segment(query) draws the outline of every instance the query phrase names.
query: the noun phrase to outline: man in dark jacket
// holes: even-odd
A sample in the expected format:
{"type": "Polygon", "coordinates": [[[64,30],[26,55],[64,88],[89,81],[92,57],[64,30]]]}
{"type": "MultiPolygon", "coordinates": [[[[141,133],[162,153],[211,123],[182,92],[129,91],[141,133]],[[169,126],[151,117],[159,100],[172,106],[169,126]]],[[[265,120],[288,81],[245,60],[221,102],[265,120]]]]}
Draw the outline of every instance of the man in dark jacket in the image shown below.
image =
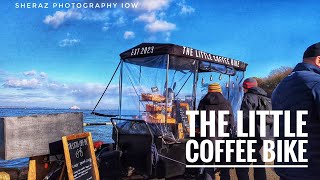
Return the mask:
{"type": "MultiPolygon", "coordinates": [[[[217,83],[213,83],[208,86],[208,92],[200,101],[198,106],[198,110],[206,110],[207,112],[207,120],[209,120],[209,112],[212,111],[216,111],[215,116],[215,129],[215,137],[211,138],[212,140],[221,139],[223,139],[218,137],[218,111],[223,110],[228,110],[230,115],[224,119],[229,122],[229,127],[234,126],[233,125],[234,120],[233,117],[233,113],[231,105],[229,101],[225,99],[225,98],[222,94],[221,86],[217,83]]],[[[225,132],[227,132],[228,128],[226,125],[225,128],[225,132]]],[[[207,131],[207,134],[209,134],[209,131],[207,131]]]]}
{"type": "MultiPolygon", "coordinates": [[[[252,78],[248,78],[246,79],[245,79],[243,84],[244,94],[243,100],[241,105],[241,109],[243,112],[243,131],[245,132],[249,132],[249,111],[252,110],[267,110],[260,107],[262,107],[261,103],[262,99],[268,99],[267,94],[264,90],[259,87],[257,82],[256,79],[252,78]]],[[[257,140],[257,143],[252,147],[255,149],[255,153],[253,154],[253,158],[258,159],[256,160],[258,161],[253,164],[260,165],[264,165],[260,152],[259,152],[262,147],[263,143],[262,139],[260,137],[258,126],[256,125],[255,133],[255,137],[251,137],[243,138],[241,139],[248,140],[257,140]]],[[[239,180],[249,180],[249,168],[237,168],[236,171],[239,180]]],[[[254,179],[261,180],[266,180],[266,175],[265,168],[257,168],[255,169],[254,170],[254,179]]],[[[243,163],[241,164],[248,165],[248,163],[247,163],[243,163]]],[[[256,122],[259,122],[259,119],[256,119],[256,122]]],[[[246,152],[245,151],[244,156],[246,156],[246,152]]]]}
{"type": "MultiPolygon", "coordinates": [[[[304,179],[313,180],[320,179],[320,175],[319,171],[320,167],[320,42],[309,46],[304,53],[302,63],[297,64],[292,73],[283,80],[280,83],[274,91],[272,95],[272,105],[274,110],[290,110],[291,114],[290,123],[290,127],[284,127],[284,117],[280,116],[279,128],[280,132],[280,137],[276,138],[276,140],[280,140],[289,139],[289,138],[284,137],[284,128],[290,128],[294,133],[296,129],[296,117],[295,115],[297,110],[308,110],[308,115],[302,116],[304,121],[306,122],[302,129],[302,133],[308,133],[308,138],[305,138],[309,142],[303,146],[308,150],[304,154],[304,158],[308,160],[308,168],[281,168],[275,169],[280,178],[286,180],[299,180],[304,179]]],[[[280,165],[284,163],[275,162],[275,164],[280,165]]],[[[297,156],[297,148],[294,148],[295,153],[297,156]]],[[[290,162],[287,164],[298,164],[296,163],[290,162]]],[[[299,138],[301,141],[303,138],[299,138]]]]}
{"type": "MultiPolygon", "coordinates": [[[[234,125],[233,113],[231,105],[229,101],[225,99],[225,98],[222,94],[221,86],[217,83],[213,83],[208,86],[208,92],[201,100],[198,107],[198,110],[206,110],[207,112],[206,116],[208,121],[209,119],[209,112],[211,111],[215,111],[215,137],[206,138],[214,142],[216,141],[214,140],[223,139],[218,137],[218,111],[223,110],[228,110],[230,115],[225,117],[225,121],[229,121],[228,126],[225,126],[224,132],[229,132],[230,128],[234,125]]],[[[229,169],[225,168],[221,169],[221,176],[220,174],[222,180],[229,179],[230,179],[229,173],[229,169]]],[[[206,169],[205,172],[211,176],[213,180],[214,178],[214,169],[206,169]]],[[[207,125],[207,133],[207,137],[209,137],[209,128],[207,125]]],[[[226,155],[221,155],[221,161],[224,161],[223,158],[226,155]]],[[[200,121],[198,118],[197,123],[200,128],[200,121]]],[[[221,162],[222,164],[225,162],[221,162]]]]}

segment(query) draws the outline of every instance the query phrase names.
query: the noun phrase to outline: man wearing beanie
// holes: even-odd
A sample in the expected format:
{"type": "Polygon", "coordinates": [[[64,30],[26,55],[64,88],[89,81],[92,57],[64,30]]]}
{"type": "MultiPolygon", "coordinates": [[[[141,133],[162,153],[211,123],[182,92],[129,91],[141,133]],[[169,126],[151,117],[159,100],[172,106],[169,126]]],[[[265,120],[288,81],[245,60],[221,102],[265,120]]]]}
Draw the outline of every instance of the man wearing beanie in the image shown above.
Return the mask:
{"type": "MultiPolygon", "coordinates": [[[[249,130],[249,111],[254,110],[271,110],[271,100],[267,96],[267,94],[262,88],[258,87],[258,84],[255,78],[248,78],[244,80],[243,85],[244,95],[242,103],[240,108],[243,112],[243,131],[247,133],[249,130]],[[269,107],[264,105],[269,104],[269,107]]],[[[241,139],[248,140],[255,140],[258,142],[254,145],[255,153],[253,153],[253,158],[257,159],[257,162],[253,163],[256,165],[265,165],[259,152],[263,145],[263,142],[260,136],[258,125],[260,121],[257,117],[256,122],[255,133],[255,137],[251,137],[243,138],[241,139]]],[[[239,180],[249,180],[249,168],[237,168],[236,171],[239,180]]],[[[254,168],[254,179],[262,180],[266,180],[266,173],[265,168],[254,168]]],[[[242,165],[248,165],[246,162],[242,165]]]]}
{"type": "MultiPolygon", "coordinates": [[[[275,169],[280,178],[286,180],[299,180],[304,179],[313,180],[320,179],[320,175],[319,171],[320,165],[320,42],[307,47],[303,55],[303,61],[295,66],[292,73],[282,80],[272,94],[272,105],[274,110],[291,110],[290,127],[284,127],[284,117],[280,116],[279,124],[280,136],[275,140],[288,140],[288,138],[284,137],[284,128],[290,128],[292,131],[297,129],[296,124],[296,119],[295,115],[297,110],[308,110],[308,115],[301,116],[306,123],[306,125],[302,126],[302,133],[308,133],[308,138],[293,138],[295,139],[304,140],[302,139],[308,140],[308,144],[304,144],[304,148],[308,151],[303,154],[304,159],[308,159],[308,168],[277,168],[275,169]]],[[[276,165],[284,165],[289,164],[293,165],[298,163],[291,162],[287,163],[275,162],[276,165]]],[[[297,149],[299,148],[294,148],[295,154],[298,154],[297,149]]]]}
{"type": "MultiPolygon", "coordinates": [[[[228,110],[230,115],[225,117],[225,121],[229,121],[228,126],[229,127],[225,126],[225,132],[230,132],[230,128],[232,127],[234,123],[233,114],[232,108],[230,102],[223,96],[221,87],[219,83],[213,83],[208,86],[208,92],[200,101],[198,108],[198,110],[205,110],[207,111],[206,118],[208,121],[210,117],[209,114],[210,111],[215,111],[215,129],[216,127],[215,133],[216,133],[215,137],[206,138],[212,140],[213,144],[216,141],[214,140],[223,139],[218,137],[218,111],[221,110],[228,110]]],[[[222,169],[221,170],[220,180],[230,179],[229,173],[229,169],[224,168],[222,169]]],[[[212,179],[214,179],[214,169],[205,169],[206,174],[211,176],[212,179]]],[[[209,137],[209,128],[207,125],[207,137],[209,137]]],[[[198,122],[196,122],[199,126],[200,128],[200,119],[197,119],[198,122]]],[[[221,161],[223,161],[222,158],[221,161]]]]}

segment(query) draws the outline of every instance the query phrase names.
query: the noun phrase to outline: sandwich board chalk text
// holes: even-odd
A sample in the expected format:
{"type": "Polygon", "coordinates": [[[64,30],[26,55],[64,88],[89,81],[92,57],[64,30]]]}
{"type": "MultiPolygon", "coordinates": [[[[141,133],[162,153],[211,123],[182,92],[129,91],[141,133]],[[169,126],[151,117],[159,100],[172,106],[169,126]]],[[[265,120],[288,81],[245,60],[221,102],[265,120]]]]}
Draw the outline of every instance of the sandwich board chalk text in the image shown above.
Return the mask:
{"type": "Polygon", "coordinates": [[[100,180],[99,175],[97,163],[93,145],[92,137],[90,132],[84,132],[86,133],[74,134],[62,137],[65,159],[68,175],[69,180],[75,180],[79,179],[84,180],[100,180]]]}

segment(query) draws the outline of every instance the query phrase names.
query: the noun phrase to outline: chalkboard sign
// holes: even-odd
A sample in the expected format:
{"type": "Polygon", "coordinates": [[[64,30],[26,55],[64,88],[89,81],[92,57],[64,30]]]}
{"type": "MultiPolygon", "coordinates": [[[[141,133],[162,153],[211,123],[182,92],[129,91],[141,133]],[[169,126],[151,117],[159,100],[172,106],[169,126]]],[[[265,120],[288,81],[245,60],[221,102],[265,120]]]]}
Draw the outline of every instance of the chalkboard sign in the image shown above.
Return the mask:
{"type": "Polygon", "coordinates": [[[64,151],[65,159],[68,175],[69,180],[99,180],[99,176],[96,158],[94,151],[91,133],[85,132],[87,133],[75,134],[71,135],[62,137],[64,151]]]}

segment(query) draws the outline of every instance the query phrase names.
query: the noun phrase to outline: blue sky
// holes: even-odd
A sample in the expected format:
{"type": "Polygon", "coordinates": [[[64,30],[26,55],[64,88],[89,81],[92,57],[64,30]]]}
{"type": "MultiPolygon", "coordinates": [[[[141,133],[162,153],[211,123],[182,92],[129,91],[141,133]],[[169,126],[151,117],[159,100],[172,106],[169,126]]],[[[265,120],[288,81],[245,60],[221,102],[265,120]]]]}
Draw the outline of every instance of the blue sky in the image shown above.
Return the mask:
{"type": "MultiPolygon", "coordinates": [[[[320,14],[318,1],[278,0],[231,0],[225,1],[205,0],[76,0],[71,2],[93,2],[118,3],[116,8],[92,9],[52,8],[52,1],[40,0],[27,1],[4,0],[0,5],[2,29],[0,27],[0,106],[19,106],[69,107],[73,105],[92,109],[99,98],[119,61],[119,54],[132,47],[143,42],[172,43],[188,46],[215,54],[241,60],[249,64],[246,76],[253,76],[262,77],[267,76],[272,69],[282,66],[293,66],[301,60],[304,50],[310,45],[319,41],[320,31],[320,14]],[[28,3],[26,2],[49,3],[49,9],[38,9],[16,8],[14,3],[28,3]],[[119,6],[123,3],[138,3],[137,8],[124,9],[119,6]]],[[[58,0],[53,2],[67,3],[72,1],[58,0]]]]}

